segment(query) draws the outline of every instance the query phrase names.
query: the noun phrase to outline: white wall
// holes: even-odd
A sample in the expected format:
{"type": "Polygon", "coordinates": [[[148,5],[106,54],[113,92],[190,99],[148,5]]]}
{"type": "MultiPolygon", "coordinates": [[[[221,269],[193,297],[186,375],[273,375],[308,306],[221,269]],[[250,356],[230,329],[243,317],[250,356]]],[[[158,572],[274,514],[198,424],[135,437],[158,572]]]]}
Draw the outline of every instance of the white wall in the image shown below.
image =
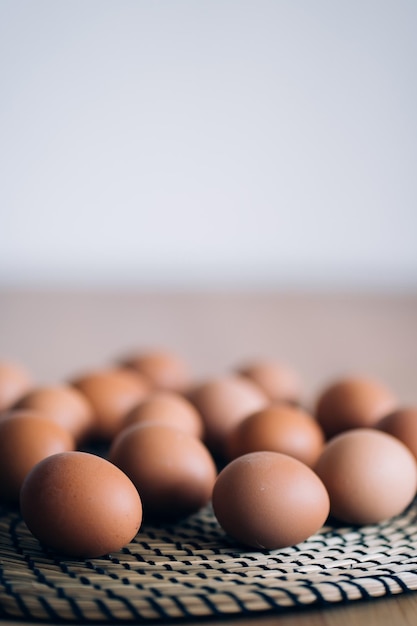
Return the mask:
{"type": "Polygon", "coordinates": [[[372,1],[244,0],[0,0],[0,285],[133,284],[152,286],[235,285],[417,287],[417,3],[413,0],[372,1]]]}

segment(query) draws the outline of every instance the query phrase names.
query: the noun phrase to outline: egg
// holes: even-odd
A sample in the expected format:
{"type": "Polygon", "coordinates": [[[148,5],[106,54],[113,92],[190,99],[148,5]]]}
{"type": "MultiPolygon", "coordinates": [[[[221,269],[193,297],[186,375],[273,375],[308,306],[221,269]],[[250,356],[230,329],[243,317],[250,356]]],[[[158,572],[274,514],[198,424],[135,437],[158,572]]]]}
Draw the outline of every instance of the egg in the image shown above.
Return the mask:
{"type": "Polygon", "coordinates": [[[12,407],[32,386],[32,381],[28,372],[21,366],[17,364],[9,362],[0,362],[0,413],[12,407]]]}
{"type": "Polygon", "coordinates": [[[231,430],[236,427],[239,422],[252,413],[266,407],[270,402],[267,396],[255,383],[244,377],[235,375],[229,375],[219,378],[210,380],[202,383],[195,388],[190,395],[191,400],[203,418],[205,430],[205,441],[214,454],[223,456],[227,455],[227,439],[231,430]]]}
{"type": "Polygon", "coordinates": [[[394,436],[403,442],[410,450],[417,460],[417,407],[403,407],[383,417],[376,425],[378,429],[394,436]]]}
{"type": "Polygon", "coordinates": [[[147,381],[140,375],[126,369],[118,368],[97,371],[89,373],[77,379],[72,383],[88,400],[94,410],[94,421],[93,434],[94,438],[109,441],[119,432],[126,414],[135,406],[146,398],[150,390],[147,381]]]}
{"type": "Polygon", "coordinates": [[[126,359],[122,360],[122,364],[132,368],[147,377],[155,388],[169,391],[182,392],[186,390],[190,383],[190,376],[189,369],[186,363],[178,356],[169,352],[160,350],[152,350],[134,354],[126,359]]]}
{"type": "Polygon", "coordinates": [[[250,452],[266,450],[284,453],[298,459],[308,465],[313,466],[321,453],[324,443],[324,434],[320,426],[314,418],[302,409],[284,405],[274,405],[252,414],[239,423],[229,434],[227,444],[228,456],[232,459],[250,452]]]}
{"type": "Polygon", "coordinates": [[[91,406],[83,394],[75,388],[68,385],[61,384],[53,386],[35,388],[27,394],[16,404],[15,408],[40,410],[44,416],[49,418],[70,432],[78,443],[84,441],[91,430],[93,425],[93,411],[91,406]]]}
{"type": "Polygon", "coordinates": [[[359,525],[378,523],[401,513],[411,502],[416,494],[417,484],[417,469],[416,462],[412,454],[404,444],[389,434],[373,429],[361,428],[351,430],[337,435],[327,443],[315,467],[315,471],[327,488],[330,499],[332,516],[343,522],[359,525]]]}
{"type": "Polygon", "coordinates": [[[14,503],[18,502],[20,489],[26,476],[33,466],[43,459],[55,453],[69,451],[74,449],[74,440],[71,434],[38,411],[32,410],[10,411],[0,422],[0,501],[14,503]]]}
{"type": "Polygon", "coordinates": [[[361,427],[372,427],[384,415],[396,408],[396,401],[391,391],[379,382],[366,378],[347,378],[335,382],[328,386],[319,397],[316,409],[316,417],[328,438],[349,429],[361,427]]]}
{"type": "Polygon", "coordinates": [[[329,498],[323,483],[311,469],[297,459],[277,452],[260,451],[244,455],[230,462],[219,474],[214,485],[212,502],[215,515],[220,525],[226,533],[243,545],[262,550],[272,550],[291,546],[305,540],[319,530],[326,520],[329,512],[329,498]]]}
{"type": "Polygon", "coordinates": [[[161,391],[153,393],[141,403],[132,409],[126,416],[122,423],[123,428],[131,425],[135,423],[152,422],[163,423],[167,425],[174,426],[199,438],[203,436],[203,423],[201,417],[193,405],[185,398],[179,394],[172,392],[161,391]]]}
{"type": "Polygon", "coordinates": [[[78,558],[94,558],[118,551],[132,540],[136,536],[142,521],[142,505],[136,489],[128,477],[119,469],[103,458],[86,452],[74,451],[52,455],[38,463],[25,478],[20,495],[20,506],[23,519],[34,536],[44,545],[60,554],[78,558]]]}
{"type": "Polygon", "coordinates": [[[287,365],[271,360],[258,360],[249,363],[239,368],[237,372],[250,379],[258,385],[265,393],[271,401],[295,404],[300,403],[301,389],[301,383],[299,377],[295,371],[287,365]]]}
{"type": "Polygon", "coordinates": [[[121,432],[112,443],[108,459],[126,473],[135,485],[141,497],[146,522],[150,519],[169,520],[186,516],[197,511],[209,502],[217,472],[213,459],[204,444],[197,438],[176,428],[160,424],[145,423],[132,425],[121,432]]]}

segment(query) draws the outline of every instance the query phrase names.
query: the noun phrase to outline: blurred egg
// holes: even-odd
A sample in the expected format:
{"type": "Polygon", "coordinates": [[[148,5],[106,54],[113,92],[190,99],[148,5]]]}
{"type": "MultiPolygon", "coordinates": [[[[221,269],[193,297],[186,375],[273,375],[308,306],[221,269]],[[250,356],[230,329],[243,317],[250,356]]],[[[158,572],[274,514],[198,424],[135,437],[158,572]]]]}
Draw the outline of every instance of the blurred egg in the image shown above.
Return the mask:
{"type": "Polygon", "coordinates": [[[360,525],[377,523],[401,513],[411,502],[416,494],[417,482],[417,467],[413,455],[403,443],[390,435],[374,429],[360,428],[341,433],[327,443],[314,469],[327,488],[330,499],[332,516],[343,522],[360,525]]]}
{"type": "Polygon", "coordinates": [[[329,498],[323,483],[311,469],[296,459],[280,453],[265,451],[248,453],[232,461],[219,473],[213,491],[213,507],[216,518],[225,532],[242,544],[259,549],[271,550],[294,545],[305,540],[320,529],[326,520],[329,512],[329,498]]]}
{"type": "Polygon", "coordinates": [[[142,508],[140,498],[133,484],[123,472],[103,458],[84,452],[68,452],[51,456],[36,465],[27,476],[21,489],[20,504],[22,516],[29,529],[42,544],[61,554],[79,558],[94,558],[118,551],[132,540],[138,532],[142,519],[142,508]]]}
{"type": "Polygon", "coordinates": [[[229,459],[233,459],[246,453],[265,450],[279,452],[292,456],[310,466],[315,464],[323,448],[324,442],[324,435],[320,426],[314,418],[302,409],[283,405],[274,405],[254,413],[247,417],[234,428],[229,434],[227,445],[229,459]]]}
{"type": "Polygon", "coordinates": [[[178,356],[166,351],[160,351],[154,350],[133,355],[122,361],[122,365],[132,368],[147,377],[156,389],[166,390],[178,392],[182,392],[186,390],[190,382],[190,376],[187,364],[178,356]]]}
{"type": "Polygon", "coordinates": [[[77,442],[83,441],[92,428],[94,418],[92,408],[84,395],[76,389],[68,385],[56,385],[49,387],[34,388],[18,402],[15,408],[40,410],[46,418],[47,417],[61,426],[72,434],[77,442]]]}
{"type": "Polygon", "coordinates": [[[257,384],[265,393],[271,401],[295,404],[299,403],[301,393],[300,389],[301,385],[298,375],[293,369],[286,365],[274,361],[260,360],[248,364],[237,371],[242,375],[247,377],[257,384]]]}
{"type": "Polygon", "coordinates": [[[123,421],[123,428],[131,425],[135,423],[152,422],[163,423],[170,426],[174,426],[199,438],[203,436],[203,423],[201,417],[193,405],[185,398],[177,393],[164,391],[158,391],[153,393],[146,399],[128,413],[123,421]]]}
{"type": "Polygon", "coordinates": [[[205,382],[195,388],[190,395],[191,400],[203,418],[205,430],[205,438],[208,446],[215,454],[226,455],[227,438],[231,430],[236,427],[238,423],[253,412],[263,409],[269,404],[269,400],[263,391],[249,379],[236,375],[230,375],[205,382]]]}
{"type": "Polygon", "coordinates": [[[149,393],[149,387],[147,381],[140,375],[126,369],[119,368],[96,371],[85,375],[73,381],[73,385],[82,392],[93,407],[94,415],[94,423],[93,434],[95,438],[109,441],[119,432],[126,414],[135,406],[146,398],[149,393]]]}
{"type": "Polygon", "coordinates": [[[351,378],[335,382],[325,389],[318,399],[316,410],[316,417],[328,438],[349,429],[361,427],[372,427],[384,415],[396,408],[396,401],[391,391],[377,381],[363,378],[351,378]]]}
{"type": "Polygon", "coordinates": [[[154,518],[167,520],[186,516],[199,510],[209,501],[217,472],[213,459],[205,446],[199,439],[175,428],[161,424],[134,424],[121,432],[114,440],[109,453],[109,460],[122,469],[130,478],[137,488],[142,500],[145,521],[154,518]]]}
{"type": "Polygon", "coordinates": [[[70,433],[38,411],[32,410],[21,410],[8,413],[0,422],[0,500],[14,503],[18,501],[20,489],[24,479],[33,466],[43,459],[55,453],[74,450],[74,439],[70,433]]]}
{"type": "Polygon", "coordinates": [[[407,446],[417,460],[417,407],[403,407],[383,417],[376,425],[378,429],[398,438],[400,440],[407,446]]]}
{"type": "Polygon", "coordinates": [[[14,403],[18,401],[32,386],[32,381],[28,372],[22,366],[9,362],[0,362],[0,412],[4,411],[12,407],[14,403]]]}

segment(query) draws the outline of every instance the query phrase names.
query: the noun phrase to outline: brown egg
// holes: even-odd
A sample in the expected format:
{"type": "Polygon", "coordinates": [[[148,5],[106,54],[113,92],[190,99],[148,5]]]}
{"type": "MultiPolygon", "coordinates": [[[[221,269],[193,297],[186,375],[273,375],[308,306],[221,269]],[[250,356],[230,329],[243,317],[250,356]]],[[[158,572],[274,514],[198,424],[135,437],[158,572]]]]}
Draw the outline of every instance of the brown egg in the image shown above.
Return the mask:
{"type": "Polygon", "coordinates": [[[14,403],[18,401],[32,386],[32,382],[30,376],[26,370],[19,365],[7,362],[0,362],[0,412],[4,411],[12,407],[14,403]]]}
{"type": "Polygon", "coordinates": [[[205,428],[205,436],[208,447],[216,454],[226,455],[227,438],[231,430],[236,427],[238,423],[253,412],[263,409],[269,404],[269,400],[263,391],[249,379],[235,375],[231,375],[208,381],[196,387],[190,395],[190,399],[202,416],[205,428]]]}
{"type": "Polygon", "coordinates": [[[417,407],[403,407],[383,417],[376,425],[377,428],[397,438],[406,445],[417,460],[417,407]]]}
{"type": "Polygon", "coordinates": [[[299,403],[301,393],[300,389],[301,385],[299,378],[295,371],[286,365],[274,361],[260,360],[248,364],[237,371],[242,375],[247,377],[257,384],[265,393],[271,401],[295,404],[299,403]]]}
{"type": "Polygon", "coordinates": [[[363,378],[352,378],[338,381],[329,386],[319,397],[316,410],[316,417],[328,438],[349,429],[361,427],[373,427],[381,417],[394,409],[397,404],[391,391],[376,381],[363,378]]]}
{"type": "Polygon", "coordinates": [[[146,398],[149,392],[148,382],[138,374],[126,369],[114,369],[102,370],[90,373],[74,381],[73,384],[79,391],[83,393],[92,406],[95,416],[95,423],[93,433],[94,438],[110,441],[119,431],[125,415],[135,406],[146,398]]]}
{"type": "Polygon", "coordinates": [[[135,423],[152,422],[163,423],[167,425],[176,427],[196,437],[201,438],[203,434],[203,423],[201,417],[193,405],[181,395],[173,392],[161,391],[157,391],[152,394],[146,399],[128,413],[123,421],[123,428],[131,425],[135,423]]]}
{"type": "Polygon", "coordinates": [[[314,465],[322,451],[324,443],[324,435],[322,429],[314,418],[302,409],[283,405],[274,405],[252,414],[239,423],[229,434],[227,447],[229,454],[229,458],[233,459],[246,453],[265,450],[280,452],[294,457],[310,466],[314,465]]]}
{"type": "Polygon", "coordinates": [[[329,498],[323,483],[311,469],[296,459],[280,453],[265,451],[248,453],[232,461],[218,475],[213,492],[213,507],[216,518],[226,533],[241,543],[255,548],[271,550],[290,546],[305,540],[320,529],[329,514],[329,498]]]}
{"type": "Polygon", "coordinates": [[[209,501],[217,472],[214,462],[208,450],[200,440],[187,433],[166,425],[145,423],[133,425],[121,432],[112,444],[109,455],[109,460],[122,469],[131,479],[138,490],[143,504],[145,520],[153,519],[171,519],[185,516],[197,511],[209,501]]]}
{"type": "Polygon", "coordinates": [[[38,411],[32,410],[23,410],[19,411],[12,411],[0,421],[0,500],[14,503],[18,502],[20,489],[24,479],[33,466],[43,459],[53,454],[74,449],[74,440],[70,433],[38,411]]]}
{"type": "Polygon", "coordinates": [[[46,418],[47,417],[61,426],[72,434],[76,442],[83,442],[92,428],[94,419],[92,407],[82,393],[73,387],[66,385],[56,385],[56,386],[36,388],[31,391],[22,398],[14,408],[40,410],[46,418]]]}
{"type": "Polygon", "coordinates": [[[190,382],[190,376],[188,368],[185,362],[176,355],[163,351],[155,350],[136,354],[122,361],[123,365],[130,367],[139,372],[148,378],[156,389],[166,390],[178,392],[182,392],[186,390],[190,382]]]}
{"type": "Polygon", "coordinates": [[[330,499],[332,516],[346,523],[363,525],[377,523],[401,513],[413,500],[417,487],[417,467],[413,455],[403,443],[390,435],[374,429],[360,428],[341,433],[328,442],[314,469],[327,488],[330,499]]]}
{"type": "Polygon", "coordinates": [[[83,452],[67,452],[49,457],[35,466],[25,479],[21,492],[20,503],[22,516],[29,529],[41,543],[59,553],[78,558],[94,558],[118,551],[132,540],[138,532],[142,519],[142,508],[140,498],[133,484],[123,472],[103,458],[83,452]]]}

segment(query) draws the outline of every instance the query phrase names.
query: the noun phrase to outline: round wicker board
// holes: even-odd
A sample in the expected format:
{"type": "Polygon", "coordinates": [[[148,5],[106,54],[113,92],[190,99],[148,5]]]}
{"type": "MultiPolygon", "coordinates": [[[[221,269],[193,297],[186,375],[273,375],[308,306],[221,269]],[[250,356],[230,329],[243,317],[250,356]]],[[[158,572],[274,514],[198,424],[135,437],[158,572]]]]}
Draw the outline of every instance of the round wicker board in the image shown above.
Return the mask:
{"type": "Polygon", "coordinates": [[[404,514],[379,525],[358,528],[327,526],[303,543],[294,547],[268,552],[244,550],[225,536],[216,521],[210,507],[176,525],[162,526],[144,526],[133,542],[120,552],[102,558],[80,561],[61,558],[43,549],[30,533],[18,513],[0,508],[0,615],[29,619],[101,621],[128,620],[145,621],[204,616],[221,616],[283,610],[290,607],[345,602],[363,598],[387,596],[417,589],[417,504],[413,503],[404,514]]]}

